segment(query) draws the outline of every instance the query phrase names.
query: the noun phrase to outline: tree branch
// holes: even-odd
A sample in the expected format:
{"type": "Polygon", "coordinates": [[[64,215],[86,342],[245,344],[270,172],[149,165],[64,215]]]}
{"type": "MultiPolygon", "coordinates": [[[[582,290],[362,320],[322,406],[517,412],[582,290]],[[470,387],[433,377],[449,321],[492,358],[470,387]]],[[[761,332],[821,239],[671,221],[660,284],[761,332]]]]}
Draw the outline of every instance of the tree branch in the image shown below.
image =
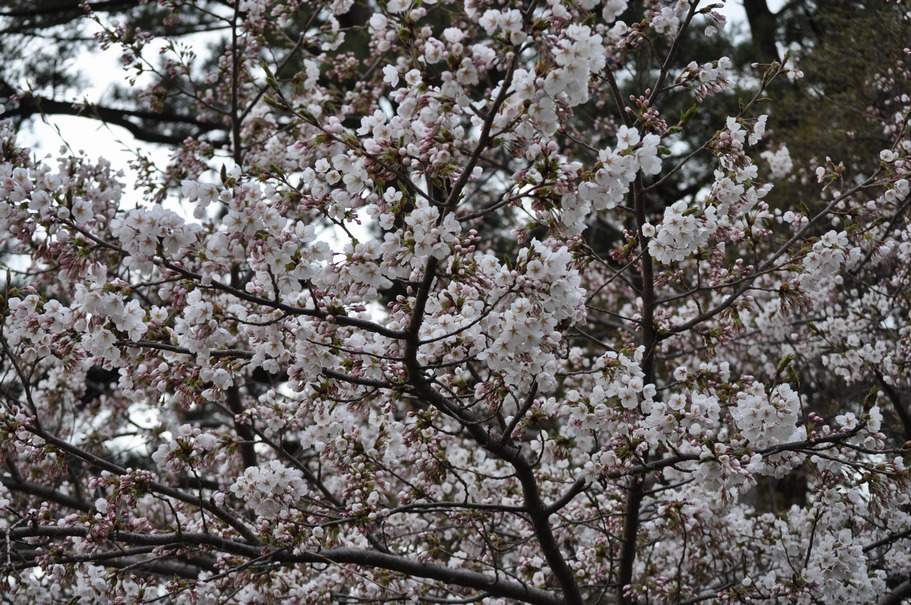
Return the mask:
{"type": "Polygon", "coordinates": [[[547,508],[542,501],[532,466],[522,454],[521,447],[509,440],[503,444],[494,429],[484,426],[483,421],[475,417],[470,411],[462,409],[433,388],[424,376],[424,369],[418,361],[417,355],[420,344],[419,334],[436,271],[437,259],[431,256],[427,262],[423,279],[416,296],[411,319],[407,332],[405,361],[409,382],[426,401],[445,414],[456,418],[480,446],[497,457],[513,466],[522,490],[526,509],[545,559],[563,591],[567,605],[582,605],[583,599],[573,571],[566,562],[549,521],[547,508]]]}
{"type": "MultiPolygon", "coordinates": [[[[448,584],[481,591],[493,596],[510,599],[533,605],[564,605],[563,599],[546,591],[517,582],[506,580],[502,577],[464,569],[455,569],[432,563],[425,563],[394,555],[351,548],[338,548],[290,553],[283,547],[265,553],[270,560],[283,565],[332,563],[381,568],[412,576],[435,580],[448,584]]],[[[264,554],[261,546],[247,544],[206,533],[178,532],[152,534],[111,531],[107,537],[109,542],[141,546],[164,547],[205,547],[251,559],[261,559],[264,554]]],[[[11,541],[37,537],[56,539],[71,537],[85,538],[91,530],[84,527],[65,527],[41,525],[0,529],[0,538],[11,541]]]]}
{"type": "Polygon", "coordinates": [[[85,16],[85,8],[94,12],[108,12],[120,9],[138,7],[141,3],[137,0],[109,0],[84,3],[79,0],[61,0],[60,2],[48,3],[20,8],[11,9],[0,12],[0,17],[25,18],[48,15],[58,15],[63,12],[69,12],[78,13],[77,16],[85,16]]]}
{"type": "Polygon", "coordinates": [[[0,476],[0,482],[9,490],[37,497],[43,500],[57,504],[76,510],[83,512],[90,512],[92,505],[75,497],[57,491],[42,485],[9,476],[0,476]]]}
{"type": "Polygon", "coordinates": [[[159,113],[144,111],[119,109],[93,104],[63,102],[28,94],[19,97],[17,106],[0,113],[0,119],[15,117],[26,118],[36,115],[66,115],[98,120],[105,123],[122,127],[138,140],[169,145],[177,145],[183,142],[189,135],[181,134],[169,134],[145,128],[134,120],[146,120],[191,126],[195,129],[194,137],[216,130],[224,130],[224,125],[209,122],[169,112],[159,113]]]}
{"type": "Polygon", "coordinates": [[[879,605],[901,605],[904,601],[904,599],[911,597],[911,578],[901,583],[888,593],[879,601],[879,605]]]}

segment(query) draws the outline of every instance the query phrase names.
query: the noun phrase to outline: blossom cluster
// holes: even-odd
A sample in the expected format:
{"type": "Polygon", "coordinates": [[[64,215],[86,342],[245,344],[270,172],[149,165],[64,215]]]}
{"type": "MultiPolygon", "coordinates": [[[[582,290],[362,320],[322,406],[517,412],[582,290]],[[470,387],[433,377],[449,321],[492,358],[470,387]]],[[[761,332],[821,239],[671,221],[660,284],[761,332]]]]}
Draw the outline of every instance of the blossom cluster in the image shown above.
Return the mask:
{"type": "Polygon", "coordinates": [[[203,432],[200,428],[187,424],[182,424],[175,432],[168,441],[162,443],[150,457],[158,468],[174,472],[179,472],[187,470],[195,470],[204,463],[211,462],[214,457],[218,455],[219,441],[219,436],[210,432],[203,432]]]}
{"type": "Polygon", "coordinates": [[[299,499],[306,496],[308,491],[301,472],[297,469],[287,467],[275,459],[258,467],[248,467],[230,486],[231,493],[242,501],[257,515],[263,517],[272,517],[281,511],[294,506],[299,499]]]}
{"type": "Polygon", "coordinates": [[[832,230],[822,235],[813,245],[812,248],[803,261],[803,271],[800,277],[800,284],[806,287],[811,287],[826,279],[836,277],[841,268],[847,264],[849,268],[854,263],[861,257],[862,252],[859,248],[850,246],[846,231],[837,232],[832,230]]]}
{"type": "Polygon", "coordinates": [[[694,61],[689,63],[686,67],[675,79],[675,83],[692,91],[697,101],[702,101],[706,98],[723,92],[733,86],[732,82],[724,76],[732,68],[732,61],[727,57],[723,57],[717,60],[700,65],[694,61]]]}

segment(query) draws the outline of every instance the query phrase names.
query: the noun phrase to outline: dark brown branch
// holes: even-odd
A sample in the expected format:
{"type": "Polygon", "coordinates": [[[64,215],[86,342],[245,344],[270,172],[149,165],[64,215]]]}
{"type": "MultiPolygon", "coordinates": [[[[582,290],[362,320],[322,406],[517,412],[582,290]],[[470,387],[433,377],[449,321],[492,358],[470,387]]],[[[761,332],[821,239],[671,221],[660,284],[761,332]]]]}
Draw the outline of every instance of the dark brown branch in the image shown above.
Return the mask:
{"type": "Polygon", "coordinates": [[[501,443],[506,443],[511,437],[513,432],[524,417],[533,405],[538,391],[538,385],[536,381],[533,381],[525,400],[522,406],[505,429],[501,438],[501,443]]]}
{"type": "Polygon", "coordinates": [[[90,3],[84,3],[79,0],[64,0],[54,3],[44,3],[39,5],[7,10],[0,12],[0,17],[21,18],[37,17],[47,15],[56,15],[66,12],[72,12],[75,16],[84,16],[86,12],[83,6],[94,12],[106,12],[139,6],[138,0],[108,0],[90,3]]]}
{"type": "MultiPolygon", "coordinates": [[[[119,569],[129,568],[141,574],[198,579],[201,571],[215,571],[214,561],[209,558],[194,557],[191,561],[182,556],[176,560],[161,560],[161,558],[149,558],[141,556],[150,554],[155,551],[155,546],[142,546],[125,549],[119,549],[109,552],[99,552],[89,555],[75,555],[55,557],[54,562],[59,564],[88,563],[100,564],[110,568],[119,569]]],[[[23,561],[11,567],[18,569],[27,569],[35,566],[35,558],[48,556],[46,551],[32,549],[28,550],[16,549],[11,554],[11,559],[23,561]]]]}
{"type": "Polygon", "coordinates": [[[911,537],[911,529],[892,534],[885,538],[864,546],[862,550],[865,553],[880,547],[889,545],[897,541],[911,537]]]}
{"type": "Polygon", "coordinates": [[[194,137],[216,130],[224,129],[223,125],[205,121],[169,112],[161,113],[146,111],[119,109],[93,104],[63,102],[27,94],[19,97],[17,106],[0,113],[0,119],[15,117],[26,118],[36,115],[68,115],[98,120],[107,124],[123,127],[137,139],[147,142],[174,145],[182,143],[189,135],[183,134],[167,134],[160,131],[145,128],[135,120],[148,120],[158,123],[181,124],[195,128],[194,137]]]}
{"type": "Polygon", "coordinates": [[[15,478],[8,476],[0,476],[0,482],[9,490],[37,497],[37,498],[83,512],[90,512],[92,505],[75,497],[57,491],[42,485],[26,481],[20,478],[15,478]]]}
{"type": "MultiPolygon", "coordinates": [[[[195,356],[195,353],[186,348],[161,342],[151,341],[116,341],[115,345],[119,347],[128,348],[132,347],[137,348],[160,350],[190,356],[195,356]]],[[[208,354],[213,358],[245,359],[249,359],[253,357],[253,352],[235,349],[215,350],[210,350],[208,354]]]]}
{"type": "MultiPolygon", "coordinates": [[[[564,600],[551,593],[518,582],[508,581],[503,577],[462,569],[455,569],[432,563],[425,563],[394,555],[351,548],[337,548],[291,554],[282,548],[266,553],[273,562],[284,565],[307,564],[347,564],[385,569],[416,577],[439,581],[448,584],[482,591],[491,595],[534,605],[564,605],[564,600]]],[[[203,546],[250,559],[261,559],[264,554],[261,546],[252,545],[205,533],[179,532],[154,534],[113,531],[108,534],[108,542],[142,546],[164,547],[173,546],[203,546]]],[[[90,530],[83,527],[35,526],[0,529],[0,539],[13,541],[36,537],[56,539],[87,536],[90,530]]]]}
{"type": "Polygon", "coordinates": [[[901,605],[905,599],[911,597],[911,578],[901,583],[879,601],[879,605],[901,605]]]}
{"type": "MultiPolygon", "coordinates": [[[[446,209],[453,209],[457,204],[460,196],[482,154],[487,148],[491,141],[491,129],[496,116],[506,99],[518,59],[520,53],[516,53],[507,69],[497,97],[492,104],[482,126],[478,142],[474,151],[463,168],[458,180],[454,183],[445,203],[446,209]]],[[[445,213],[440,212],[440,220],[444,219],[445,213]]]]}
{"type": "Polygon", "coordinates": [[[777,17],[769,8],[766,0],[744,0],[743,5],[751,31],[753,44],[762,55],[762,62],[780,61],[776,42],[777,17]]]}
{"type": "Polygon", "coordinates": [[[649,96],[648,101],[650,105],[654,104],[659,94],[662,90],[663,84],[670,70],[672,62],[676,56],[680,45],[684,37],[684,33],[689,27],[699,5],[699,2],[692,2],[684,21],[676,35],[662,65],[656,82],[649,96]]]}
{"type": "Polygon", "coordinates": [[[225,392],[227,406],[234,415],[234,424],[237,434],[241,441],[239,447],[243,463],[245,468],[253,467],[257,466],[257,457],[255,449],[255,435],[252,427],[243,420],[243,414],[245,410],[242,403],[239,389],[236,385],[228,388],[225,392]]]}
{"type": "MultiPolygon", "coordinates": [[[[645,349],[641,364],[645,384],[653,384],[655,380],[655,356],[658,340],[658,335],[655,323],[656,298],[653,260],[648,249],[648,240],[640,235],[640,266],[642,313],[640,342],[645,349]]],[[[638,540],[638,532],[641,519],[640,510],[643,498],[644,482],[642,476],[634,476],[629,480],[623,517],[623,524],[618,575],[618,605],[631,605],[633,601],[627,598],[624,587],[632,583],[638,540]]],[[[631,193],[635,216],[637,233],[641,234],[643,226],[647,221],[645,205],[646,197],[640,175],[634,183],[631,193]]],[[[687,22],[691,19],[694,5],[687,22]]]]}
{"type": "MultiPolygon", "coordinates": [[[[318,309],[308,309],[297,307],[280,302],[266,299],[248,293],[244,290],[211,279],[209,285],[214,288],[233,295],[240,299],[267,307],[284,311],[289,314],[316,317],[342,325],[361,328],[387,337],[391,339],[406,339],[406,332],[398,330],[393,330],[374,322],[345,315],[333,315],[318,309]]],[[[162,259],[159,264],[188,278],[195,280],[202,281],[202,276],[196,273],[162,259]]]]}

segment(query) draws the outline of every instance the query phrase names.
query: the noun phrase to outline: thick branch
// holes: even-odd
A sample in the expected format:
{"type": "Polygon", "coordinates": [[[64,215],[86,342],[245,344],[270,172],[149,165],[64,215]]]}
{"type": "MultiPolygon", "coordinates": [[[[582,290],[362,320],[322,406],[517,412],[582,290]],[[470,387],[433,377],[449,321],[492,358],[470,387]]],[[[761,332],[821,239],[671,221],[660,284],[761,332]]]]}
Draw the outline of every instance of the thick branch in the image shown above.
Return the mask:
{"type": "Polygon", "coordinates": [[[879,605],[901,605],[905,599],[911,597],[911,579],[909,579],[896,586],[891,592],[887,594],[879,601],[879,605]]]}
{"type": "MultiPolygon", "coordinates": [[[[564,601],[551,593],[493,575],[462,569],[454,569],[432,563],[424,563],[391,554],[347,548],[324,549],[317,552],[307,551],[292,554],[281,548],[267,553],[267,558],[284,565],[333,563],[382,568],[411,576],[435,580],[448,584],[481,591],[492,596],[510,599],[534,605],[564,605],[564,601]]],[[[178,532],[153,534],[113,531],[108,534],[108,541],[130,545],[163,547],[172,546],[203,546],[250,559],[263,559],[262,547],[239,542],[205,533],[178,532]]],[[[0,530],[0,539],[13,541],[34,537],[57,539],[87,536],[90,530],[84,527],[31,526],[0,530]]]]}
{"type": "Polygon", "coordinates": [[[0,113],[0,119],[15,117],[27,118],[36,115],[67,115],[87,118],[122,127],[131,133],[136,139],[148,142],[172,145],[178,145],[188,138],[186,134],[167,134],[160,131],[145,128],[133,120],[147,120],[159,123],[181,124],[194,127],[196,137],[208,132],[223,129],[222,125],[172,113],[159,113],[144,111],[117,109],[94,104],[68,103],[26,94],[20,97],[17,106],[0,113]]]}
{"type": "MultiPolygon", "coordinates": [[[[648,249],[648,240],[641,235],[643,226],[646,222],[645,194],[641,176],[638,176],[631,192],[640,247],[640,268],[642,311],[640,342],[645,349],[641,364],[646,385],[655,383],[655,354],[658,341],[658,335],[655,325],[656,298],[653,260],[648,249]]],[[[634,476],[629,481],[623,519],[623,525],[618,576],[618,594],[617,601],[619,605],[627,605],[633,602],[626,597],[625,586],[632,584],[638,539],[638,531],[641,517],[640,510],[643,498],[644,482],[641,476],[634,476]]],[[[688,18],[692,18],[692,10],[688,18]]]]}
{"type": "Polygon", "coordinates": [[[104,12],[135,7],[141,4],[138,0],[108,0],[97,2],[90,2],[84,3],[79,0],[64,0],[54,3],[49,3],[23,8],[17,8],[0,11],[0,17],[23,18],[37,17],[47,15],[57,15],[68,12],[74,13],[74,17],[84,16],[86,12],[85,8],[94,12],[104,12]]]}
{"type": "Polygon", "coordinates": [[[769,8],[766,0],[744,0],[743,4],[751,32],[754,46],[762,55],[763,62],[770,62],[780,60],[776,43],[777,17],[769,8]]]}
{"type": "MultiPolygon", "coordinates": [[[[233,295],[240,299],[274,309],[281,310],[293,315],[300,315],[320,318],[341,325],[361,328],[387,337],[391,339],[402,339],[406,337],[406,332],[392,329],[371,321],[345,315],[332,315],[324,310],[300,308],[277,301],[265,299],[249,293],[244,290],[222,283],[212,278],[208,284],[214,288],[233,295]]],[[[202,276],[163,259],[159,263],[189,279],[202,281],[202,276]]],[[[124,255],[127,253],[121,250],[124,255]]]]}
{"type": "Polygon", "coordinates": [[[257,455],[254,447],[255,443],[255,435],[251,426],[242,419],[244,409],[240,394],[239,388],[235,385],[227,389],[225,393],[227,406],[234,415],[234,425],[238,436],[241,440],[239,447],[243,463],[245,468],[253,467],[257,466],[257,455]]]}
{"type": "Polygon", "coordinates": [[[83,512],[88,512],[92,507],[90,504],[75,497],[54,490],[45,486],[9,476],[0,476],[0,482],[9,490],[37,497],[48,502],[52,502],[69,508],[83,512]]]}
{"type": "MultiPolygon", "coordinates": [[[[155,546],[143,546],[126,549],[119,549],[109,552],[99,552],[89,555],[77,555],[63,556],[53,559],[57,563],[65,565],[76,563],[93,563],[116,569],[129,569],[141,574],[190,579],[198,579],[201,571],[215,571],[214,561],[198,557],[188,560],[184,556],[174,560],[164,560],[160,558],[143,556],[154,552],[155,546]]],[[[20,570],[35,567],[37,557],[47,557],[47,551],[32,549],[14,549],[10,554],[10,559],[17,562],[11,564],[11,569],[20,570]]]]}

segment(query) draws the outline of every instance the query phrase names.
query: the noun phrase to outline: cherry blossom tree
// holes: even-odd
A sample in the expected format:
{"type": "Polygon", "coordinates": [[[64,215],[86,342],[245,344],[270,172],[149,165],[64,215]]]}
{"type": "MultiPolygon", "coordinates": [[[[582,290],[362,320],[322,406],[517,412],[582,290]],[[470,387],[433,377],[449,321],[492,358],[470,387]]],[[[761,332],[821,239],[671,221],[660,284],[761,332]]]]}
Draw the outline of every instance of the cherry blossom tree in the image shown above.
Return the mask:
{"type": "Polygon", "coordinates": [[[767,87],[802,76],[789,57],[739,74],[726,56],[695,60],[687,43],[724,34],[719,1],[536,0],[240,1],[189,4],[161,0],[173,24],[201,9],[214,30],[226,32],[213,62],[199,61],[193,46],[94,14],[101,46],[120,49],[139,96],[154,110],[171,94],[228,134],[224,149],[204,132],[175,146],[167,167],[137,158],[135,187],[108,161],[68,152],[51,161],[19,146],[11,123],[0,123],[0,237],[9,267],[0,301],[0,529],[2,602],[335,603],[898,603],[911,594],[911,519],[904,445],[911,388],[911,280],[909,52],[870,68],[870,79],[895,110],[875,132],[891,141],[869,174],[849,174],[837,157],[797,167],[774,134],[776,115],[767,87]],[[757,496],[758,484],[800,476],[800,501],[783,508],[757,496]],[[703,130],[694,117],[716,100],[739,100],[732,114],[703,130]],[[790,179],[815,181],[815,199],[789,199],[790,179]],[[669,198],[671,182],[697,185],[669,198]]]}

